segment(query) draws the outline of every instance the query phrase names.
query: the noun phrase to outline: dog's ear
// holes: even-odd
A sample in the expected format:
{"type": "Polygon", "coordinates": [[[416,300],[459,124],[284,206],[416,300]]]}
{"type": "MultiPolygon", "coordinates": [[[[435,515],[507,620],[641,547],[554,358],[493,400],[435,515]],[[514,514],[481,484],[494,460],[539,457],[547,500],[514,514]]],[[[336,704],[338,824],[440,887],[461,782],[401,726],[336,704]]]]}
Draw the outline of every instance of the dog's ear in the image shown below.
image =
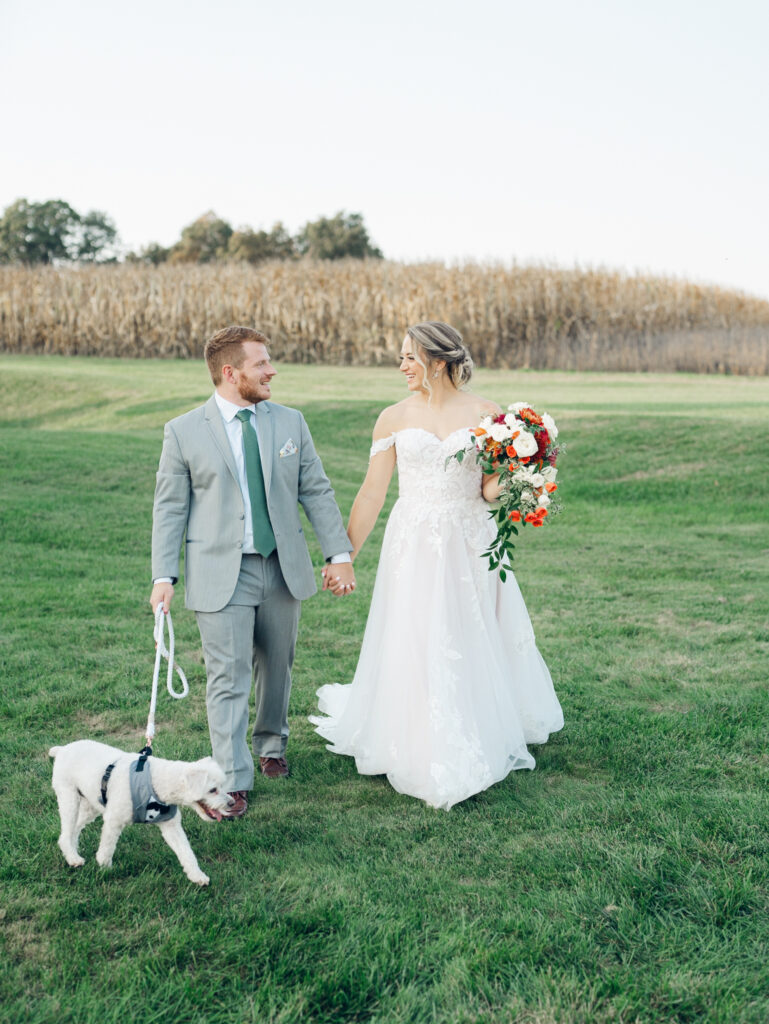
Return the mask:
{"type": "Polygon", "coordinates": [[[208,785],[209,777],[208,771],[206,766],[196,762],[190,766],[188,771],[185,776],[185,792],[191,802],[194,802],[204,797],[211,787],[208,785]]]}
{"type": "Polygon", "coordinates": [[[215,761],[209,756],[191,764],[185,778],[185,790],[192,803],[209,795],[211,789],[221,789],[224,783],[225,776],[215,761]]]}

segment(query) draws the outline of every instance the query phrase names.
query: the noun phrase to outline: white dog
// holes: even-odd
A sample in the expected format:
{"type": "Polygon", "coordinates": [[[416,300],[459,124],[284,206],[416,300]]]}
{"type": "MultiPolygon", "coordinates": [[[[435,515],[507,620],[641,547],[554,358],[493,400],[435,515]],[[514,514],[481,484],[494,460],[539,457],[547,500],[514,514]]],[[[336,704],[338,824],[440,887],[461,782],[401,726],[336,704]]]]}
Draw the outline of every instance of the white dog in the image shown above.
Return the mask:
{"type": "Polygon", "coordinates": [[[122,830],[133,821],[157,822],[166,842],[176,854],[189,881],[206,886],[210,879],[200,868],[182,826],[180,810],[174,804],[190,806],[206,821],[220,820],[234,802],[225,790],[225,773],[211,757],[192,763],[165,760],[150,756],[142,766],[142,778],[136,775],[137,755],[95,741],[80,740],[61,747],[53,746],[48,753],[54,758],[52,785],[57,797],[61,821],[61,833],[58,844],[68,864],[73,867],[83,866],[84,861],[78,852],[78,840],[83,827],[102,814],[104,819],[101,837],[96,859],[100,866],[110,868],[114,851],[122,830]],[[136,807],[136,779],[145,787],[140,809],[136,807]]]}

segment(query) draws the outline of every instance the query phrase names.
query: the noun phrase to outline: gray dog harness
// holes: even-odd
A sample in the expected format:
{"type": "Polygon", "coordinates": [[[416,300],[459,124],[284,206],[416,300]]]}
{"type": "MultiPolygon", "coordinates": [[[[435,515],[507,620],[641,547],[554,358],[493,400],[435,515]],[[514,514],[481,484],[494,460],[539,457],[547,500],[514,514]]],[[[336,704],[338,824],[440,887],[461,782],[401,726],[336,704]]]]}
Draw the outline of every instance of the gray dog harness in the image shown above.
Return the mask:
{"type": "MultiPolygon", "coordinates": [[[[177,804],[166,804],[159,800],[152,787],[150,766],[146,764],[147,754],[143,752],[139,758],[130,765],[129,778],[133,812],[133,822],[138,823],[158,823],[169,820],[177,813],[177,804]]],[[[106,770],[103,777],[101,791],[102,802],[106,807],[107,799],[107,783],[116,764],[112,763],[106,770]]]]}
{"type": "Polygon", "coordinates": [[[140,758],[131,764],[129,772],[130,788],[133,807],[133,821],[137,823],[159,823],[170,819],[177,813],[177,805],[162,803],[152,789],[150,766],[146,765],[146,772],[140,758]]]}

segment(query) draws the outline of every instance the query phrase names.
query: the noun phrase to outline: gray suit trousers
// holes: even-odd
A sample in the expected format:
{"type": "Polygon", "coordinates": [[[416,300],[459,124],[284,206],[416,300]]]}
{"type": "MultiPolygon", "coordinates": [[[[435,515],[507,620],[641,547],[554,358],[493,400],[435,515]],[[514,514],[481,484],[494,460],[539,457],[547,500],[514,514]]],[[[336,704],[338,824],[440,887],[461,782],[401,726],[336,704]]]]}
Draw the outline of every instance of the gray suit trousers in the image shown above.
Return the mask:
{"type": "Polygon", "coordinates": [[[265,559],[258,555],[244,555],[236,588],[228,604],[218,612],[195,612],[202,641],[207,674],[207,711],[213,756],[227,774],[227,791],[251,790],[254,780],[254,763],[247,738],[251,689],[255,686],[255,711],[252,739],[255,756],[284,756],[289,733],[288,714],[292,668],[301,604],[288,590],[279,566],[277,552],[265,559]]]}

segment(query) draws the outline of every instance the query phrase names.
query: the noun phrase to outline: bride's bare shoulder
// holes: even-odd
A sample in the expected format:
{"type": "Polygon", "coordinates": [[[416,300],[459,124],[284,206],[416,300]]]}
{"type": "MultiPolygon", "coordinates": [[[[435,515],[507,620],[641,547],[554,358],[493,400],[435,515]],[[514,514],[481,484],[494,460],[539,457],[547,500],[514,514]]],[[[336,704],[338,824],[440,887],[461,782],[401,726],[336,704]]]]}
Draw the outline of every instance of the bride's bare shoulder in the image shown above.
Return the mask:
{"type": "Polygon", "coordinates": [[[493,416],[501,414],[504,411],[501,406],[497,403],[479,396],[475,396],[479,408],[480,416],[492,415],[493,416]]]}
{"type": "Polygon", "coordinates": [[[396,432],[406,425],[407,410],[406,407],[409,399],[405,399],[384,409],[380,414],[376,422],[373,434],[374,440],[378,440],[396,432]]]}

